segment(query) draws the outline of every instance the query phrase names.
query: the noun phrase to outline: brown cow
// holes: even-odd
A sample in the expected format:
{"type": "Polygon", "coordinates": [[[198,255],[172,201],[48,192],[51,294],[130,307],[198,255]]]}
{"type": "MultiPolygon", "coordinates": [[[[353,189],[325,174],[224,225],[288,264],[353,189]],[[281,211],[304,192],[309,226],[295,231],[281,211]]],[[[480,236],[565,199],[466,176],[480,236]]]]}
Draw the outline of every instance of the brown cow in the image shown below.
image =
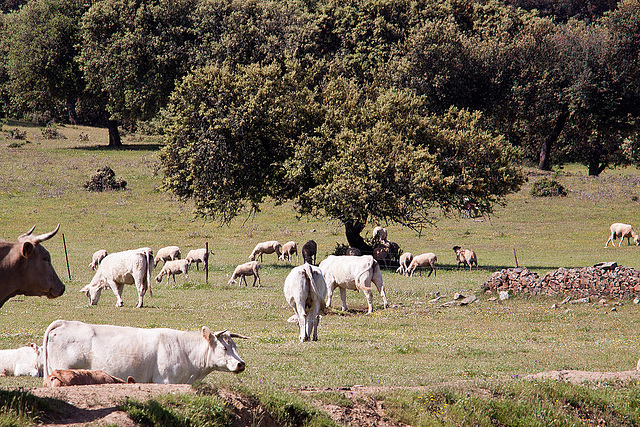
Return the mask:
{"type": "Polygon", "coordinates": [[[17,295],[36,296],[45,296],[49,298],[55,298],[61,296],[66,288],[57,275],[51,263],[51,258],[49,253],[40,243],[53,237],[59,229],[59,224],[54,231],[36,236],[31,235],[35,227],[18,237],[18,241],[15,243],[0,241],[0,307],[10,298],[17,295]]]}
{"type": "Polygon", "coordinates": [[[132,377],[128,377],[126,381],[111,375],[102,370],[72,369],[63,369],[59,370],[55,370],[43,380],[43,387],[54,387],[73,386],[86,385],[109,384],[114,384],[135,383],[135,381],[132,377]]]}

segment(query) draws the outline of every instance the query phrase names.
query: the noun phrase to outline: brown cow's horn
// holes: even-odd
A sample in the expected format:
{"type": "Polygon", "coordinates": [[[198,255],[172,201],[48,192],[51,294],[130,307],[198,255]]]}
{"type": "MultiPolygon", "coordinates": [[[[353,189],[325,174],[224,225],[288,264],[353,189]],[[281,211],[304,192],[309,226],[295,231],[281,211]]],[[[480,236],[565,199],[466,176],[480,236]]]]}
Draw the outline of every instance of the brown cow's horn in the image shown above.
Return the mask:
{"type": "Polygon", "coordinates": [[[239,334],[235,333],[231,333],[230,336],[234,338],[246,339],[250,339],[252,338],[239,334]]]}
{"type": "Polygon", "coordinates": [[[39,235],[33,238],[33,242],[36,244],[47,240],[53,237],[58,231],[60,227],[59,223],[56,228],[52,231],[51,232],[39,235]]]}
{"type": "Polygon", "coordinates": [[[22,234],[18,237],[18,241],[25,239],[28,237],[29,237],[36,227],[36,225],[34,225],[29,231],[23,234],[22,234]]]}

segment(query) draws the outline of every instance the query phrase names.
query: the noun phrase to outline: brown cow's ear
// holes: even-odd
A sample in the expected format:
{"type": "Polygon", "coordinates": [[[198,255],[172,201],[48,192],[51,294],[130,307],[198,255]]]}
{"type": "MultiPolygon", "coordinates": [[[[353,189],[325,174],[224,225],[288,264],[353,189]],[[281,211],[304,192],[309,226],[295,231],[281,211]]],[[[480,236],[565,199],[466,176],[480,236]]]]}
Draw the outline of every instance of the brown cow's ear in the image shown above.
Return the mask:
{"type": "Polygon", "coordinates": [[[27,241],[22,243],[22,248],[21,252],[22,256],[26,258],[30,257],[33,252],[35,247],[31,242],[27,241]]]}

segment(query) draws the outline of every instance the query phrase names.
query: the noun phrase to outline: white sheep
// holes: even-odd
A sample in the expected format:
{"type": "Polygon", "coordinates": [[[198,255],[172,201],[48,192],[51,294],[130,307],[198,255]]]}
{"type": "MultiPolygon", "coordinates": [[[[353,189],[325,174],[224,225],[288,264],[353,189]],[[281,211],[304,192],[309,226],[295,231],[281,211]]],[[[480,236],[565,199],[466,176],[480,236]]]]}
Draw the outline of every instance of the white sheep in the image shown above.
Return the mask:
{"type": "Polygon", "coordinates": [[[154,261],[154,268],[158,264],[161,259],[165,263],[170,260],[180,259],[181,255],[180,250],[178,246],[168,246],[160,249],[158,251],[154,261]]]}
{"type": "Polygon", "coordinates": [[[92,256],[92,261],[89,267],[94,270],[97,268],[100,263],[108,254],[106,250],[102,249],[95,252],[92,256]]]}
{"type": "Polygon", "coordinates": [[[190,261],[186,259],[179,259],[175,260],[172,260],[166,261],[162,269],[155,279],[157,283],[161,283],[163,275],[167,275],[167,284],[169,281],[169,276],[173,276],[174,284],[176,283],[175,274],[185,274],[185,280],[189,281],[188,272],[190,265],[190,261]]]}
{"type": "Polygon", "coordinates": [[[199,249],[194,249],[189,251],[185,259],[191,263],[195,263],[197,270],[199,270],[199,263],[202,262],[205,267],[207,266],[209,257],[209,251],[205,248],[201,248],[199,249]]]}
{"type": "Polygon", "coordinates": [[[245,286],[248,286],[245,276],[254,276],[254,281],[252,286],[256,286],[256,280],[260,288],[260,278],[258,272],[261,264],[257,261],[250,261],[243,264],[238,265],[235,269],[231,278],[228,283],[229,284],[235,283],[237,278],[239,287],[244,279],[245,286]]]}
{"type": "Polygon", "coordinates": [[[258,256],[260,257],[260,261],[262,262],[262,254],[270,254],[275,252],[278,258],[280,258],[282,248],[281,244],[277,241],[267,241],[263,242],[257,244],[249,257],[249,261],[255,261],[258,256]]]}
{"type": "Polygon", "coordinates": [[[613,223],[610,227],[611,236],[610,236],[605,245],[605,249],[611,241],[615,248],[615,239],[620,237],[620,242],[619,246],[621,246],[623,239],[627,238],[628,243],[630,246],[630,238],[633,238],[634,242],[636,246],[640,245],[640,237],[635,231],[632,226],[628,224],[618,223],[613,223]]]}
{"type": "Polygon", "coordinates": [[[298,253],[297,249],[297,245],[295,241],[289,241],[282,246],[282,253],[279,257],[279,259],[283,261],[288,260],[292,261],[292,257],[294,253],[296,256],[296,263],[300,262],[299,261],[298,253]]]}
{"type": "Polygon", "coordinates": [[[421,274],[422,268],[430,267],[429,277],[433,271],[435,278],[436,274],[435,264],[437,261],[437,256],[433,253],[424,253],[414,257],[411,262],[407,270],[407,276],[408,274],[411,278],[416,268],[420,268],[420,276],[421,274]]]}
{"type": "Polygon", "coordinates": [[[400,255],[399,262],[399,266],[396,270],[396,273],[401,274],[407,274],[408,268],[410,264],[413,259],[413,254],[409,252],[405,252],[400,255]]]}
{"type": "Polygon", "coordinates": [[[467,249],[463,249],[457,245],[452,247],[456,255],[458,269],[462,263],[463,266],[465,264],[469,266],[470,272],[474,263],[477,269],[478,267],[477,258],[475,253],[471,250],[467,249]]]}
{"type": "Polygon", "coordinates": [[[373,229],[372,237],[374,242],[383,242],[387,240],[387,232],[386,228],[378,226],[373,229]]]}

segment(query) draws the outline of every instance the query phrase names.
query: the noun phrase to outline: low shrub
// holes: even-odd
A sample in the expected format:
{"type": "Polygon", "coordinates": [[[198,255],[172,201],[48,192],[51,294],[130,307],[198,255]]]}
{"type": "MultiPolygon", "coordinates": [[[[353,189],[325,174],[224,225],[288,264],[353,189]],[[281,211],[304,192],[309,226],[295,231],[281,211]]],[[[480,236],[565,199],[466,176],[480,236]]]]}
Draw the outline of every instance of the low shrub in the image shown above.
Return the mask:
{"type": "Polygon", "coordinates": [[[565,188],[559,183],[555,180],[551,180],[545,177],[543,177],[535,182],[532,187],[530,194],[536,197],[543,197],[566,196],[567,194],[565,188]]]}
{"type": "Polygon", "coordinates": [[[15,128],[10,130],[7,133],[7,137],[8,139],[21,140],[25,140],[28,133],[17,128],[15,128]]]}
{"type": "Polygon", "coordinates": [[[123,180],[117,180],[115,177],[115,172],[108,166],[98,169],[97,174],[93,175],[89,181],[84,184],[84,188],[90,191],[97,191],[99,192],[107,190],[125,190],[127,183],[123,180]]]}
{"type": "Polygon", "coordinates": [[[43,138],[49,140],[62,139],[66,139],[66,137],[61,133],[59,131],[56,125],[54,123],[40,129],[43,138]]]}

